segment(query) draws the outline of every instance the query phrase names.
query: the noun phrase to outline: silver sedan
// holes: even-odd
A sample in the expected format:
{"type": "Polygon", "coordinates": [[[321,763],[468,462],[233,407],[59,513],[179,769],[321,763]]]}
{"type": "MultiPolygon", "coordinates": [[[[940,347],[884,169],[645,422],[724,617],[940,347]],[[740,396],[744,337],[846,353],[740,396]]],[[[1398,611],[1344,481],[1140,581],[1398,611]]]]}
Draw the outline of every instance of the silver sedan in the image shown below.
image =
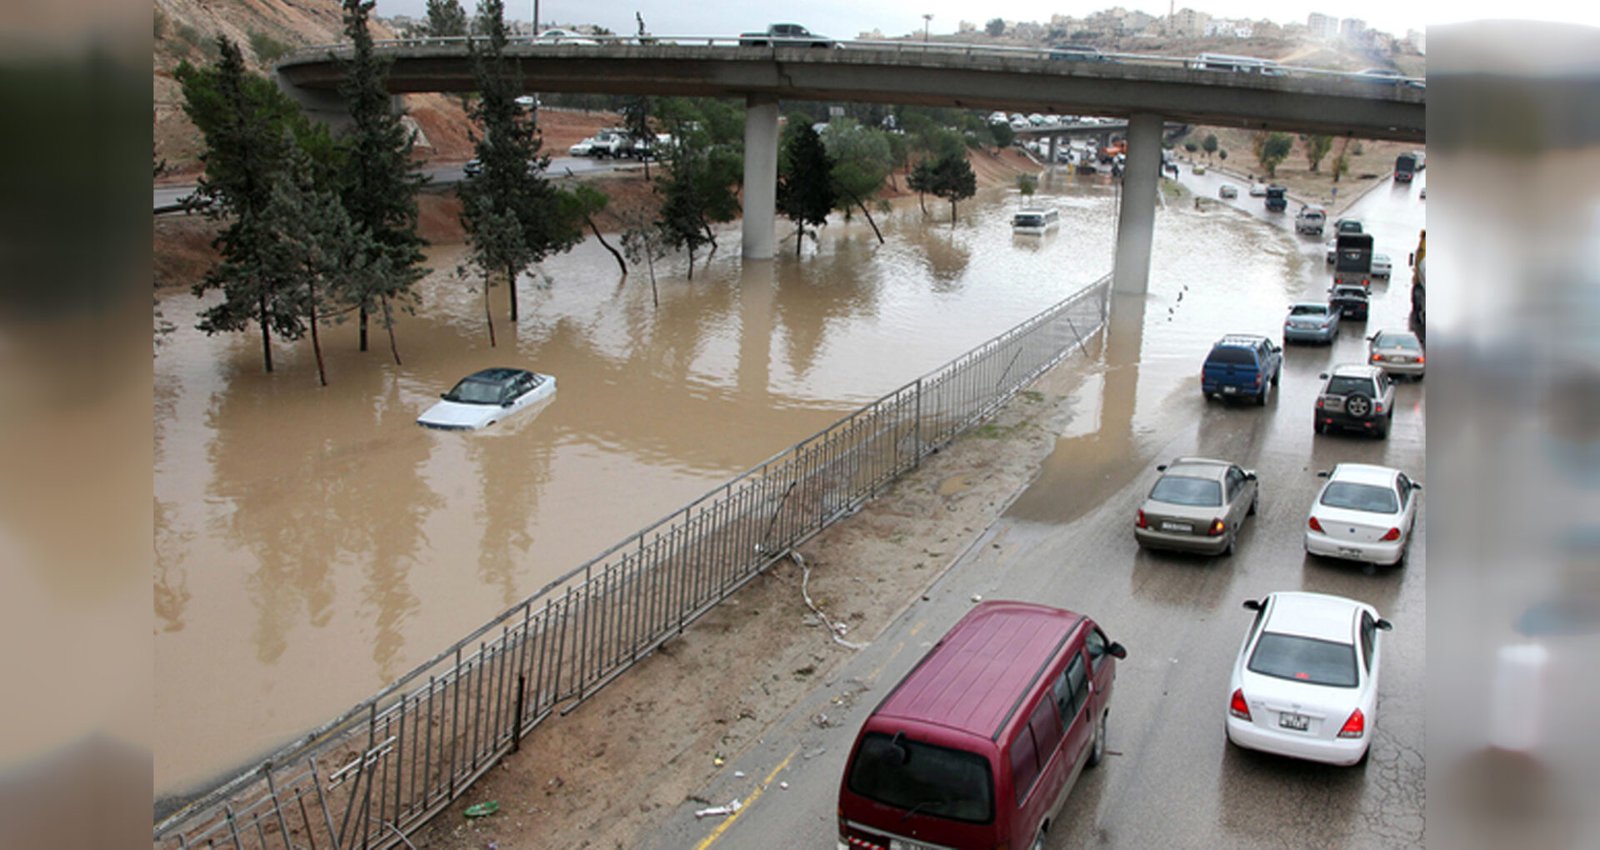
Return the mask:
{"type": "Polygon", "coordinates": [[[1390,374],[1420,380],[1424,377],[1426,360],[1424,348],[1421,341],[1414,332],[1395,330],[1383,330],[1369,337],[1369,364],[1383,369],[1390,374]]]}
{"type": "Polygon", "coordinates": [[[1228,461],[1191,457],[1182,457],[1156,468],[1162,473],[1136,514],[1134,534],[1141,548],[1162,548],[1225,556],[1232,554],[1239,529],[1246,517],[1257,513],[1258,487],[1255,473],[1228,461]]]}

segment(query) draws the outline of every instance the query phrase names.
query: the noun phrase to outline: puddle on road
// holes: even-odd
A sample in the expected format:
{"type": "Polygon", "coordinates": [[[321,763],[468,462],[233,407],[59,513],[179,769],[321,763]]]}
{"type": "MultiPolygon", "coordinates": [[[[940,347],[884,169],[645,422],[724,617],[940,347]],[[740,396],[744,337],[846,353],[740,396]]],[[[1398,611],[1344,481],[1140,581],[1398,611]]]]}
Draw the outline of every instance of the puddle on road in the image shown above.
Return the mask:
{"type": "Polygon", "coordinates": [[[456,278],[460,247],[433,247],[416,315],[400,316],[396,333],[404,366],[391,361],[382,328],[374,328],[371,353],[356,352],[352,324],[333,325],[322,334],[331,386],[319,387],[306,343],[275,346],[276,373],[262,373],[258,333],[207,337],[191,328],[199,302],[185,292],[162,295],[160,312],[176,326],[155,352],[156,712],[156,789],[167,794],[244,764],[354,704],[589,557],[854,409],[961,354],[1091,282],[1111,266],[1114,196],[1109,186],[1061,181],[1036,196],[1063,209],[1061,230],[1020,250],[1008,227],[1016,192],[989,191],[960,206],[960,224],[948,226],[949,204],[931,204],[928,225],[912,200],[878,222],[890,241],[880,247],[865,222],[833,222],[798,261],[786,227],[775,261],[741,263],[736,229],[722,232],[721,249],[686,278],[683,259],[658,263],[659,310],[643,269],[620,281],[613,258],[592,240],[544,264],[519,290],[522,320],[507,322],[504,287],[492,291],[499,347],[488,347],[480,286],[456,278]],[[425,431],[413,420],[459,377],[492,365],[520,366],[557,375],[559,392],[547,405],[479,435],[425,431]]]}

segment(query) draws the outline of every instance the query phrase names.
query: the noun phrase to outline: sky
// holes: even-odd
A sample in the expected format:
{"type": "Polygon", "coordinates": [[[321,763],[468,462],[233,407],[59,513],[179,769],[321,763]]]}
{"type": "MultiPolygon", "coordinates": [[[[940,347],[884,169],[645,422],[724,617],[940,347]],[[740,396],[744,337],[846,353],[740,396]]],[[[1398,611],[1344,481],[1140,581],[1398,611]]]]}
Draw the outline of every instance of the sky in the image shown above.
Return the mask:
{"type": "MultiPolygon", "coordinates": [[[[928,28],[932,34],[952,34],[963,19],[981,25],[996,16],[1011,21],[1047,21],[1053,13],[1081,17],[1118,5],[1160,16],[1170,10],[1165,0],[1068,0],[1052,4],[1029,0],[995,0],[979,5],[958,0],[813,0],[805,3],[753,3],[748,0],[625,0],[538,0],[541,26],[560,24],[597,24],[622,35],[637,33],[635,12],[642,14],[648,31],[658,35],[733,35],[779,21],[797,22],[820,34],[847,39],[876,28],[890,38],[923,31],[923,14],[933,14],[928,28]]],[[[1222,18],[1270,19],[1278,23],[1304,22],[1310,12],[1364,19],[1370,27],[1399,36],[1428,25],[1507,17],[1510,5],[1488,0],[1421,0],[1417,2],[1371,0],[1178,0],[1176,8],[1188,7],[1222,18]]],[[[1529,8],[1530,3],[1516,8],[1516,17],[1600,26],[1600,3],[1551,1],[1529,8]]],[[[377,0],[378,15],[423,15],[426,0],[377,0]]],[[[533,16],[534,0],[507,0],[507,18],[529,21],[533,16]]],[[[471,12],[475,0],[462,0],[471,12]]]]}

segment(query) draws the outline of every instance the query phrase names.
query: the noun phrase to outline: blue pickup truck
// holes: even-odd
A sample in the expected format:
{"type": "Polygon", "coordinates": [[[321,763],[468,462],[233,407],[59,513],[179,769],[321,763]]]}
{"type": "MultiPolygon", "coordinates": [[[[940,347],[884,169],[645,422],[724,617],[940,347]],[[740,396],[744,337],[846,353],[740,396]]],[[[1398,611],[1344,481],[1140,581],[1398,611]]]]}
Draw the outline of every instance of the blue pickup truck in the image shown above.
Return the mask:
{"type": "Polygon", "coordinates": [[[1271,387],[1280,382],[1282,363],[1282,349],[1268,337],[1245,334],[1229,334],[1216,342],[1204,363],[1202,373],[1202,389],[1206,399],[1248,398],[1264,406],[1271,387]]]}

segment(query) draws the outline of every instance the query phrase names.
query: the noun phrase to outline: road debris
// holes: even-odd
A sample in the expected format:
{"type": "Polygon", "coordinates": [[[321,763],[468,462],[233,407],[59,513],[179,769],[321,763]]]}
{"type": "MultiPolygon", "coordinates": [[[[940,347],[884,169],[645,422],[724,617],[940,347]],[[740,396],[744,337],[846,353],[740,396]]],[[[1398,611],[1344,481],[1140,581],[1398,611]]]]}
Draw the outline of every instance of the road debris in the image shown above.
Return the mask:
{"type": "Polygon", "coordinates": [[[499,809],[499,805],[497,801],[491,800],[467,807],[464,812],[465,816],[469,818],[480,818],[495,814],[499,809]]]}
{"type": "Polygon", "coordinates": [[[736,799],[725,805],[705,808],[696,811],[695,816],[697,819],[706,817],[717,816],[727,816],[736,813],[742,808],[742,803],[736,799]]]}

